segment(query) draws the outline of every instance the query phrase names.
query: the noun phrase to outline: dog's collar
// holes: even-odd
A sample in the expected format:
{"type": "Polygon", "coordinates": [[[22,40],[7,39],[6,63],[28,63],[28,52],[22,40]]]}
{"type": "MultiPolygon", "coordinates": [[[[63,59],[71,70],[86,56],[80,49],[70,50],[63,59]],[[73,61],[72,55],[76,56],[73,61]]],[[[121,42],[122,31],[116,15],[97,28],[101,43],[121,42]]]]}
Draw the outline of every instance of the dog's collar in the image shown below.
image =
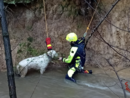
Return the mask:
{"type": "Polygon", "coordinates": [[[47,56],[52,59],[52,57],[47,54],[49,53],[46,53],[47,56]]]}

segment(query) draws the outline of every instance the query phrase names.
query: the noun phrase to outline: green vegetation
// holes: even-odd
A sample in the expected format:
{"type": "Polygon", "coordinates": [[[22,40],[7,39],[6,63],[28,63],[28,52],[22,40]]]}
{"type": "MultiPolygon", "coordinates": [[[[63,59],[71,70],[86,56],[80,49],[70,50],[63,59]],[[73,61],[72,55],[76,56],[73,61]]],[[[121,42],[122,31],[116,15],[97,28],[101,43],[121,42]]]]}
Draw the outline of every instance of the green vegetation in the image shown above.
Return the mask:
{"type": "Polygon", "coordinates": [[[79,7],[75,5],[73,0],[69,1],[70,0],[63,0],[62,5],[61,4],[63,12],[67,12],[66,11],[68,12],[68,16],[70,17],[74,17],[74,19],[77,15],[78,16],[79,11],[79,7]]]}
{"type": "Polygon", "coordinates": [[[45,51],[43,48],[43,50],[39,50],[35,48],[32,44],[32,42],[35,40],[31,37],[28,37],[26,42],[23,42],[19,44],[19,48],[17,52],[17,53],[19,56],[17,57],[21,57],[22,55],[29,56],[35,56],[40,55],[46,52],[45,51]]]}
{"type": "Polygon", "coordinates": [[[26,27],[29,32],[32,28],[32,26],[28,26],[26,27]]]}
{"type": "Polygon", "coordinates": [[[30,3],[35,0],[4,0],[4,3],[12,4],[21,3],[30,3]]]}

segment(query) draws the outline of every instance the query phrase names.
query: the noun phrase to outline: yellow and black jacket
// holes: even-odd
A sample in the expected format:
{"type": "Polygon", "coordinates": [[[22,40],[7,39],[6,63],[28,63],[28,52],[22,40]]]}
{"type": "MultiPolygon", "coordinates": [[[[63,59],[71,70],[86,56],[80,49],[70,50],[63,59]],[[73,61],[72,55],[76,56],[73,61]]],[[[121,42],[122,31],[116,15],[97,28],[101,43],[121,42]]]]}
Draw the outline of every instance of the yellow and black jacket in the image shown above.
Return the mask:
{"type": "Polygon", "coordinates": [[[71,43],[71,47],[69,56],[67,57],[69,58],[63,58],[63,62],[71,64],[74,64],[75,67],[78,67],[80,64],[83,68],[85,61],[86,55],[84,47],[85,47],[85,38],[84,37],[79,39],[75,42],[71,43]]]}

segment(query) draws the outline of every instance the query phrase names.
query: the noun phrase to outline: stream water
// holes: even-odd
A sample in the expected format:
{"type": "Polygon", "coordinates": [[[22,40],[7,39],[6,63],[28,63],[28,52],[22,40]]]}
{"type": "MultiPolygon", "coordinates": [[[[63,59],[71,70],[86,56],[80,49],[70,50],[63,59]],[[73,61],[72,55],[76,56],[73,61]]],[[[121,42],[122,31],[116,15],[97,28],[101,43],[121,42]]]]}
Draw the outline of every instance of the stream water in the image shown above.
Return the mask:
{"type": "MultiPolygon", "coordinates": [[[[77,83],[76,84],[67,80],[64,79],[64,78],[66,74],[66,70],[62,69],[56,69],[58,70],[52,69],[54,70],[50,69],[52,70],[48,70],[42,75],[38,72],[37,71],[28,73],[26,77],[24,78],[15,77],[16,88],[17,94],[17,98],[124,98],[123,92],[120,86],[120,84],[118,80],[114,78],[112,78],[106,75],[102,74],[82,74],[78,74],[74,77],[77,81],[77,83]]],[[[0,73],[0,98],[10,98],[9,95],[7,79],[7,77],[6,73],[0,73]]],[[[127,91],[126,90],[127,98],[130,98],[130,93],[127,91]]],[[[123,82],[124,87],[125,87],[125,83],[126,81],[123,82]]],[[[130,83],[128,80],[128,85],[130,85],[130,83]]]]}

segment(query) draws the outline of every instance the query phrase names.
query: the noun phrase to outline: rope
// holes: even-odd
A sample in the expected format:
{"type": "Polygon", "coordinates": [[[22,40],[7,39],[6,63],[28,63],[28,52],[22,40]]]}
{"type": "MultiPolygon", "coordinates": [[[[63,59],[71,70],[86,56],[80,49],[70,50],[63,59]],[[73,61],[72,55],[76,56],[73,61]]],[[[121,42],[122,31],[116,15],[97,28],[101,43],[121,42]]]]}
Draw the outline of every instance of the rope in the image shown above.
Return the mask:
{"type": "Polygon", "coordinates": [[[89,40],[92,36],[94,33],[102,23],[106,18],[108,15],[116,5],[120,0],[116,0],[114,4],[112,4],[112,7],[110,9],[103,18],[92,31],[90,35],[89,36],[86,41],[85,46],[85,48],[89,40]]]}
{"type": "Polygon", "coordinates": [[[95,10],[89,23],[86,29],[86,32],[84,34],[84,38],[86,36],[88,31],[93,19],[98,6],[100,2],[100,0],[99,0],[97,5],[96,6],[95,10]]]}
{"type": "MultiPolygon", "coordinates": [[[[130,31],[122,29],[123,28],[118,27],[112,23],[107,19],[105,19],[106,21],[107,22],[113,26],[114,27],[122,31],[130,33],[130,31]]],[[[85,1],[89,6],[91,9],[95,10],[86,0],[85,1]]],[[[99,17],[102,17],[101,14],[100,15],[98,11],[97,13],[99,17]]],[[[101,9],[104,13],[105,15],[105,11],[104,10],[100,8],[100,11],[101,9]]],[[[103,7],[103,4],[102,5],[103,7]]]]}
{"type": "Polygon", "coordinates": [[[34,89],[30,97],[31,98],[33,97],[34,92],[35,92],[38,85],[41,79],[41,75],[40,74],[39,79],[35,87],[34,88],[34,89]]]}
{"type": "Polygon", "coordinates": [[[46,29],[47,39],[48,37],[48,29],[46,16],[46,9],[45,4],[45,0],[43,0],[44,12],[45,21],[46,29]]]}
{"type": "Polygon", "coordinates": [[[96,10],[100,2],[100,0],[99,0],[97,5],[96,6],[95,10],[89,23],[87,27],[86,32],[88,32],[90,26],[94,17],[96,10]]]}

